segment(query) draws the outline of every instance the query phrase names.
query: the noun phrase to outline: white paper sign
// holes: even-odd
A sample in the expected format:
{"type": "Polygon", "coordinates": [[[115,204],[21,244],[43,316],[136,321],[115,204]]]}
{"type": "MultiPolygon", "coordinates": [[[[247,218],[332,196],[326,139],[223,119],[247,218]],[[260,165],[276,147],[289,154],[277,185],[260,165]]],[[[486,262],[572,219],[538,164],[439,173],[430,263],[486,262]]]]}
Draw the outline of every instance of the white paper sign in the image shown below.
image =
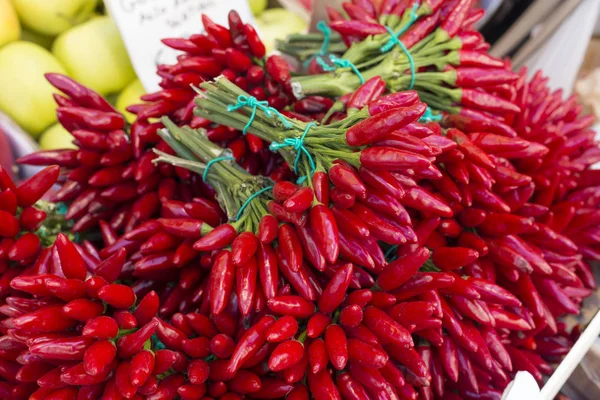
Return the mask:
{"type": "Polygon", "coordinates": [[[254,23],[254,18],[246,0],[104,0],[105,5],[120,31],[136,72],[145,89],[149,92],[159,90],[160,79],[156,74],[156,65],[161,64],[171,64],[175,62],[177,54],[182,54],[163,45],[160,40],[164,38],[185,37],[195,34],[204,32],[201,20],[201,14],[206,14],[217,23],[227,26],[227,16],[230,10],[234,9],[238,12],[245,23],[254,23]]]}

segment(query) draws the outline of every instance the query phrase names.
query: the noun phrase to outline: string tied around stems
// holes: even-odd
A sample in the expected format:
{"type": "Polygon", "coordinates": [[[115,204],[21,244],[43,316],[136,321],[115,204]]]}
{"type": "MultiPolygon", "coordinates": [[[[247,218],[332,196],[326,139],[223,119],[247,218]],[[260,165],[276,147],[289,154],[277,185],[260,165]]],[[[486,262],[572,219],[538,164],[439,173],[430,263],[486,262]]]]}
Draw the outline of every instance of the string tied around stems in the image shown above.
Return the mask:
{"type": "Polygon", "coordinates": [[[411,10],[410,19],[405,26],[402,27],[399,31],[395,33],[390,27],[386,26],[386,29],[390,35],[389,41],[380,48],[380,53],[385,53],[389,51],[396,45],[400,47],[407,57],[410,65],[411,75],[411,81],[409,86],[409,90],[413,88],[416,80],[416,68],[413,57],[410,52],[402,42],[399,38],[402,35],[411,27],[418,18],[417,12],[418,4],[416,2],[411,10]]]}
{"type": "Polygon", "coordinates": [[[330,27],[322,19],[316,24],[316,28],[323,33],[324,38],[321,47],[319,51],[311,56],[303,63],[304,67],[307,67],[313,59],[322,57],[326,56],[329,52],[331,37],[332,32],[330,27]]]}
{"type": "Polygon", "coordinates": [[[206,165],[205,169],[202,176],[202,180],[206,183],[208,177],[208,173],[210,168],[214,163],[222,161],[231,160],[235,160],[235,158],[231,156],[221,156],[223,157],[218,157],[209,161],[206,165]]]}
{"type": "Polygon", "coordinates": [[[442,115],[440,114],[434,114],[432,110],[428,105],[426,109],[426,110],[422,117],[419,120],[419,122],[426,123],[433,122],[437,122],[442,120],[442,115]]]}
{"type": "Polygon", "coordinates": [[[242,205],[238,211],[236,215],[236,221],[238,221],[246,207],[256,198],[265,192],[273,189],[273,186],[268,186],[256,192],[249,197],[242,205]]]}
{"type": "Polygon", "coordinates": [[[364,82],[365,84],[365,79],[360,72],[356,66],[351,61],[340,58],[334,54],[330,54],[328,58],[333,65],[327,64],[321,57],[317,58],[317,62],[323,69],[323,71],[329,72],[334,71],[339,68],[350,68],[356,75],[360,81],[361,86],[364,82]]]}
{"type": "MultiPolygon", "coordinates": [[[[305,154],[309,162],[311,168],[310,175],[312,176],[316,168],[316,166],[312,156],[309,152],[304,145],[304,141],[306,136],[308,132],[312,127],[318,125],[314,122],[310,122],[306,127],[303,133],[300,137],[296,138],[288,138],[284,139],[282,143],[274,142],[270,144],[269,148],[272,152],[276,152],[280,149],[286,147],[293,147],[296,151],[296,157],[294,163],[294,171],[297,176],[298,174],[298,165],[302,154],[305,154]]],[[[300,177],[297,183],[301,183],[307,177],[300,177]]]]}
{"type": "Polygon", "coordinates": [[[227,111],[230,112],[235,111],[243,107],[248,107],[252,108],[252,113],[247,123],[242,132],[245,136],[256,116],[257,109],[261,109],[268,117],[277,116],[282,122],[285,128],[288,129],[292,127],[292,124],[277,110],[269,105],[268,101],[260,101],[253,96],[238,95],[236,104],[227,106],[227,111]]]}

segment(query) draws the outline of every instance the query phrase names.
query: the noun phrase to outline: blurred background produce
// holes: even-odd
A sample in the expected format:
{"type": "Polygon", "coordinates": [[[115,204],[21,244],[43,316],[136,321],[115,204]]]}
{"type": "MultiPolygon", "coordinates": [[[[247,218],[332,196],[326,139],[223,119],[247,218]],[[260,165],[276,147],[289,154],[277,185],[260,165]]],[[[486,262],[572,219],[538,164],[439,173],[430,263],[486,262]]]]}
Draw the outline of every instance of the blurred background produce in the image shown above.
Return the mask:
{"type": "MultiPolygon", "coordinates": [[[[143,86],[137,78],[117,28],[106,11],[102,0],[0,0],[0,105],[0,113],[4,113],[20,126],[43,149],[58,149],[72,146],[72,136],[56,123],[56,104],[52,97],[53,90],[43,76],[49,72],[60,72],[68,75],[111,99],[116,108],[125,114],[130,123],[135,117],[125,110],[130,104],[139,103],[139,97],[145,93],[143,86]]],[[[258,28],[269,50],[273,50],[276,38],[282,39],[289,34],[303,32],[309,21],[284,8],[278,1],[260,0],[249,0],[250,7],[256,17],[258,28]]],[[[18,140],[23,148],[15,152],[20,153],[34,150],[35,142],[24,140],[18,140]]],[[[0,148],[5,147],[4,135],[0,133],[0,148]]]]}

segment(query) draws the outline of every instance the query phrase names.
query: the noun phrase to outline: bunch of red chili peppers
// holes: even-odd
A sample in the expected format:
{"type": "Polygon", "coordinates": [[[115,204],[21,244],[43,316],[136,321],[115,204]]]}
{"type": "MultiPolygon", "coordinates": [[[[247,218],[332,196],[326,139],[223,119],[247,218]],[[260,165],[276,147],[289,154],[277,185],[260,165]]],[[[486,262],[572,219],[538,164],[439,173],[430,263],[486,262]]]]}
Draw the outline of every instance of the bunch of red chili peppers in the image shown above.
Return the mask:
{"type": "Polygon", "coordinates": [[[36,153],[21,160],[26,163],[51,166],[17,187],[0,169],[0,314],[0,392],[5,399],[319,399],[499,399],[516,371],[527,370],[540,382],[567,353],[580,332],[559,320],[566,314],[576,314],[596,285],[589,263],[599,260],[600,175],[589,167],[600,160],[591,122],[573,98],[563,101],[560,90],[551,94],[541,73],[528,82],[525,71],[510,73],[508,65],[486,55],[487,44],[470,27],[481,15],[468,0],[386,1],[377,9],[370,0],[354,0],[343,5],[347,17],[330,9],[332,34],[329,50],[347,51],[337,59],[317,50],[324,36],[294,37],[296,49],[316,49],[308,70],[315,72],[337,66],[335,73],[295,78],[281,56],[264,57],[264,47],[250,25],[243,24],[235,12],[229,14],[229,29],[202,18],[207,33],[184,39],[165,39],[165,44],[184,52],[175,65],[159,67],[162,91],[143,97],[148,102],[132,108],[138,118],[131,126],[98,94],[61,75],[47,77],[65,95],[57,95],[59,121],[73,134],[79,149],[36,153]],[[51,199],[68,206],[65,218],[73,222],[71,229],[53,214],[44,222],[48,205],[36,203],[57,180],[62,186],[51,199]],[[324,95],[296,99],[298,84],[324,95]],[[394,32],[400,42],[380,54],[394,32]],[[398,91],[414,80],[415,91],[398,91]]]}

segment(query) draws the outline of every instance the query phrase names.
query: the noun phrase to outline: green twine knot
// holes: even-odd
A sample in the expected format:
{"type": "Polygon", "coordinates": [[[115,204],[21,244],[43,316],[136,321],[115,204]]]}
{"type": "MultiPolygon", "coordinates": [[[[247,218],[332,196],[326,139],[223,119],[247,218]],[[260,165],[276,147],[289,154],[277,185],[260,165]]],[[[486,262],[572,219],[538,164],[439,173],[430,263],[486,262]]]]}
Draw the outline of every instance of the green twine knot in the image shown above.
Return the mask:
{"type": "Polygon", "coordinates": [[[358,77],[362,85],[365,81],[357,67],[353,63],[348,60],[343,59],[338,57],[334,55],[329,55],[329,59],[333,66],[328,64],[321,58],[317,58],[317,63],[322,67],[324,71],[330,72],[335,70],[338,68],[350,68],[358,77]]]}
{"type": "Polygon", "coordinates": [[[274,114],[281,120],[285,128],[288,129],[292,127],[291,123],[278,111],[274,108],[269,106],[268,101],[259,101],[255,97],[251,96],[239,95],[237,99],[237,103],[234,105],[227,105],[227,112],[235,111],[243,107],[251,107],[253,110],[248,122],[242,131],[245,136],[249,128],[254,120],[256,116],[257,109],[261,109],[269,118],[274,114]]]}
{"type": "Polygon", "coordinates": [[[231,156],[224,156],[222,157],[218,157],[214,159],[209,161],[206,165],[205,170],[202,176],[202,180],[206,183],[208,175],[209,170],[212,165],[217,162],[228,160],[235,160],[235,158],[231,156]]]}
{"type": "Polygon", "coordinates": [[[400,41],[399,37],[405,33],[413,24],[417,20],[418,16],[416,12],[418,8],[418,3],[415,3],[411,11],[410,18],[407,24],[403,27],[395,34],[392,29],[386,26],[386,29],[390,35],[390,38],[388,42],[380,48],[380,53],[385,53],[391,50],[395,45],[399,46],[406,55],[408,59],[410,65],[411,73],[411,82],[408,89],[412,89],[414,86],[416,78],[416,69],[413,57],[412,56],[409,51],[404,44],[400,41]]]}
{"type": "Polygon", "coordinates": [[[284,139],[282,143],[274,142],[270,144],[269,148],[273,153],[284,147],[292,147],[297,151],[296,157],[294,163],[294,171],[298,176],[298,164],[302,154],[305,154],[310,164],[311,168],[310,176],[315,172],[316,166],[312,156],[305,147],[303,143],[306,136],[309,130],[314,126],[316,126],[316,123],[312,122],[306,125],[306,127],[302,135],[298,138],[288,138],[284,139]]]}
{"type": "Polygon", "coordinates": [[[236,221],[238,221],[246,207],[257,197],[261,195],[263,193],[269,190],[273,189],[273,186],[269,186],[262,189],[250,196],[243,204],[236,215],[236,221]]]}
{"type": "Polygon", "coordinates": [[[419,120],[419,122],[425,123],[432,122],[437,122],[443,119],[441,114],[434,114],[429,106],[426,109],[425,113],[423,115],[419,120]]]}
{"type": "Polygon", "coordinates": [[[324,37],[323,42],[319,51],[308,58],[304,63],[304,67],[307,67],[314,58],[326,56],[328,54],[330,45],[331,37],[332,32],[330,27],[321,19],[316,25],[317,29],[322,32],[324,37]]]}

